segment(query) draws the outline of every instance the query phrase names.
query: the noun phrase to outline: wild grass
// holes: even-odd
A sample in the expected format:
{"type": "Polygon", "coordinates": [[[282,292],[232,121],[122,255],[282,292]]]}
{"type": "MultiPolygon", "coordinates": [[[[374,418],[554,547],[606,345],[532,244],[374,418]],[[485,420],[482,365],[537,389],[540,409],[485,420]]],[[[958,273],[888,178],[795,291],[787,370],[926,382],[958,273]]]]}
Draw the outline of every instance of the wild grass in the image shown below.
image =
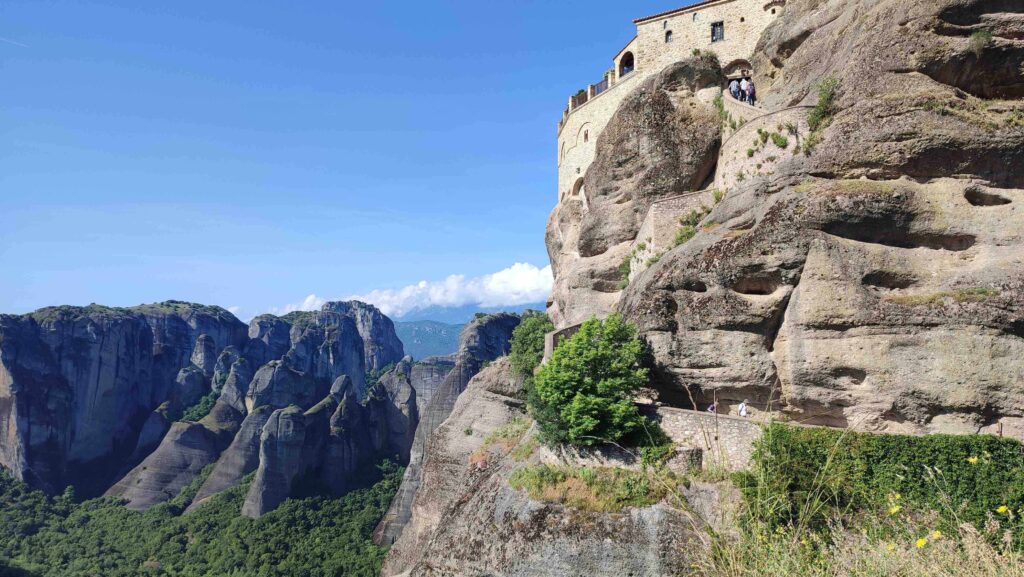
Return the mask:
{"type": "Polygon", "coordinates": [[[778,577],[794,575],[814,577],[1024,577],[1024,558],[1021,553],[1022,511],[1019,481],[1024,465],[1019,442],[985,435],[937,435],[922,437],[865,434],[821,429],[799,429],[776,424],[768,426],[755,454],[751,470],[734,478],[743,489],[744,501],[732,529],[712,534],[694,572],[702,577],[778,577]]]}
{"type": "Polygon", "coordinates": [[[531,499],[542,502],[563,504],[580,510],[592,512],[616,512],[628,507],[643,507],[661,502],[677,484],[672,474],[663,468],[649,468],[639,471],[616,468],[540,465],[523,467],[515,471],[509,481],[512,488],[526,491],[531,499]]]}

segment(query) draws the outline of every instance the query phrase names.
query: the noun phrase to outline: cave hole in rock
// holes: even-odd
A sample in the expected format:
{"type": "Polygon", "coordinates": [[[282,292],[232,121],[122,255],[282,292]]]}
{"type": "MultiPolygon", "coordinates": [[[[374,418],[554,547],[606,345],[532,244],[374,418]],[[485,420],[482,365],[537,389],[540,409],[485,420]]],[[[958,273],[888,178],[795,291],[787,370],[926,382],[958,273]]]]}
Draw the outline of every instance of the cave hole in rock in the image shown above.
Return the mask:
{"type": "Polygon", "coordinates": [[[862,284],[869,286],[887,289],[904,289],[915,285],[917,281],[913,276],[908,274],[888,271],[873,271],[864,275],[862,279],[862,284]]]}
{"type": "Polygon", "coordinates": [[[780,284],[778,279],[765,276],[749,276],[739,278],[730,288],[735,292],[746,295],[769,295],[775,292],[780,284]]]}
{"type": "Polygon", "coordinates": [[[1011,200],[999,195],[985,191],[979,187],[971,187],[966,189],[964,195],[966,200],[973,206],[996,206],[1010,204],[1011,200]]]}
{"type": "Polygon", "coordinates": [[[899,217],[895,215],[888,218],[874,218],[827,223],[821,230],[827,234],[855,241],[899,248],[915,249],[920,248],[938,249],[952,251],[963,251],[972,247],[976,241],[976,237],[970,234],[962,233],[908,232],[909,220],[905,218],[900,222],[899,217]]]}
{"type": "Polygon", "coordinates": [[[699,280],[691,279],[683,282],[682,286],[682,290],[693,292],[701,292],[699,293],[707,292],[707,285],[703,282],[699,280]]]}

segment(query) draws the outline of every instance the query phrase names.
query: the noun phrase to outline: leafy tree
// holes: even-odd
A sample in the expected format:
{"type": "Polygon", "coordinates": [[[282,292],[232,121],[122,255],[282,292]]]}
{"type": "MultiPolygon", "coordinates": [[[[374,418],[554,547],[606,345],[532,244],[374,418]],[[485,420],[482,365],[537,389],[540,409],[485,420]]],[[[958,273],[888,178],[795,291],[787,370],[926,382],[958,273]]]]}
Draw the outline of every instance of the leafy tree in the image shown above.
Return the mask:
{"type": "Polygon", "coordinates": [[[511,345],[509,357],[510,364],[515,371],[525,377],[532,377],[536,368],[540,363],[543,357],[545,335],[554,330],[554,326],[546,314],[538,311],[528,310],[522,316],[522,320],[512,333],[511,345]]]}
{"type": "Polygon", "coordinates": [[[617,442],[644,428],[646,421],[639,413],[633,401],[634,393],[647,382],[647,369],[641,366],[644,350],[633,326],[627,323],[618,315],[613,315],[603,321],[593,319],[584,323],[576,334],[559,344],[551,358],[538,372],[528,401],[543,440],[549,443],[561,442],[586,446],[609,442],[617,442]]]}

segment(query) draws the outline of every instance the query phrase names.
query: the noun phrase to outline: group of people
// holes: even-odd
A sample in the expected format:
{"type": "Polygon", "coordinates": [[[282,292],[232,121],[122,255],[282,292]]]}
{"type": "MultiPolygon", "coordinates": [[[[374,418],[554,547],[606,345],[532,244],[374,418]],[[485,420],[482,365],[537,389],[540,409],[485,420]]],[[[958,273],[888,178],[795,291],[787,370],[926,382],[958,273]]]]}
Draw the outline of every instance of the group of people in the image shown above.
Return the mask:
{"type": "Polygon", "coordinates": [[[733,79],[729,84],[729,92],[733,98],[751,105],[755,105],[756,99],[756,89],[752,80],[745,77],[739,80],[733,79]]]}
{"type": "MultiPolygon", "coordinates": [[[[748,403],[748,399],[743,399],[742,403],[738,407],[738,413],[740,417],[747,417],[749,414],[748,403]]],[[[717,401],[711,404],[707,409],[707,413],[717,414],[718,410],[717,401]]]]}

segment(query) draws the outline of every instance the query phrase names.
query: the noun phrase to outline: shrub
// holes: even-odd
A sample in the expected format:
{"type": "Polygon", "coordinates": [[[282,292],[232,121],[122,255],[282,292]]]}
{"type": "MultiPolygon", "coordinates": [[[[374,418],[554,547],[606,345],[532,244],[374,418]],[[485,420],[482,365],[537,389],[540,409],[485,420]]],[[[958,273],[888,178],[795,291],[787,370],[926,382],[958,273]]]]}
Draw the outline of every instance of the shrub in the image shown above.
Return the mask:
{"type": "Polygon", "coordinates": [[[577,445],[593,445],[606,442],[617,442],[642,429],[646,421],[639,413],[631,397],[647,381],[647,369],[640,365],[645,350],[636,335],[635,328],[624,321],[620,315],[615,314],[602,321],[594,319],[585,322],[577,333],[559,345],[548,362],[538,370],[528,401],[543,441],[550,443],[564,442],[577,445]]]}
{"type": "Polygon", "coordinates": [[[991,32],[987,30],[980,30],[971,34],[969,38],[969,44],[971,49],[979,59],[981,57],[984,49],[992,40],[993,36],[991,32]]]}
{"type": "Polygon", "coordinates": [[[721,190],[715,189],[712,192],[713,200],[715,204],[719,203],[724,197],[724,194],[721,190]]]}
{"type": "Polygon", "coordinates": [[[750,148],[746,151],[748,158],[753,156],[755,152],[754,149],[750,148]]]}
{"type": "Polygon", "coordinates": [[[527,310],[522,316],[521,322],[513,331],[510,344],[509,361],[513,370],[525,377],[532,377],[535,369],[540,363],[543,356],[545,335],[554,330],[554,326],[546,314],[538,311],[527,310]]]}
{"type": "Polygon", "coordinates": [[[778,133],[772,132],[770,137],[774,145],[778,147],[783,149],[787,148],[789,143],[788,139],[784,136],[778,133]]]}
{"type": "Polygon", "coordinates": [[[808,120],[808,124],[811,131],[815,132],[827,126],[834,112],[834,105],[839,86],[839,80],[833,77],[829,77],[822,80],[818,85],[818,102],[809,114],[808,120]]]}
{"type": "Polygon", "coordinates": [[[696,227],[692,225],[683,225],[677,232],[673,242],[673,248],[681,245],[687,242],[695,236],[697,231],[696,227]]]}
{"type": "Polygon", "coordinates": [[[943,530],[953,531],[964,521],[981,528],[1002,510],[1013,515],[1004,515],[1004,520],[1016,520],[1013,528],[1018,544],[1021,537],[1020,511],[1024,508],[1024,448],[1019,441],[987,435],[931,435],[919,437],[902,435],[879,435],[821,428],[805,428],[774,424],[769,426],[755,448],[752,471],[737,478],[754,520],[774,527],[799,526],[823,529],[831,520],[858,511],[937,513],[943,530]]]}
{"type": "Polygon", "coordinates": [[[196,422],[208,415],[213,408],[219,396],[218,392],[212,391],[200,399],[193,405],[184,410],[180,420],[196,422]]]}

